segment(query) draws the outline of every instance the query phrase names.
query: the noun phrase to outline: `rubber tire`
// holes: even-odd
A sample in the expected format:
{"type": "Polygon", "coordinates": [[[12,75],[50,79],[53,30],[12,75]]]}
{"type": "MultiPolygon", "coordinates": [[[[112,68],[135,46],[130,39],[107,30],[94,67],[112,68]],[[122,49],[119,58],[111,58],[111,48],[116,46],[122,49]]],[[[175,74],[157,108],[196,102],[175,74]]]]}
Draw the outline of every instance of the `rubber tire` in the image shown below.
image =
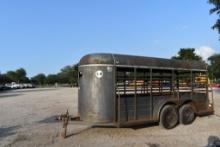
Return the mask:
{"type": "Polygon", "coordinates": [[[191,104],[186,104],[182,106],[179,110],[179,122],[184,125],[187,125],[193,123],[193,122],[195,119],[195,113],[193,108],[191,104]]]}
{"type": "Polygon", "coordinates": [[[167,105],[161,110],[160,115],[160,126],[163,128],[167,129],[171,129],[173,128],[177,125],[178,121],[178,114],[176,108],[172,105],[167,105]]]}

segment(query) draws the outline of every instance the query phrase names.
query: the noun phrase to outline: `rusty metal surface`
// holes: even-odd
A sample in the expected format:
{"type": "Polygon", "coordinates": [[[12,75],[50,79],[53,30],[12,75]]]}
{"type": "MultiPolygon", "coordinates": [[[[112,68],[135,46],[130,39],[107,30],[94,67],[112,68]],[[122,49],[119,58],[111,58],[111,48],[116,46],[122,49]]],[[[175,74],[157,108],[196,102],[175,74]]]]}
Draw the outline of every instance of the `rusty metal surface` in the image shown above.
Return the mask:
{"type": "Polygon", "coordinates": [[[69,115],[68,109],[67,108],[66,114],[62,115],[63,129],[63,130],[60,135],[61,135],[61,137],[65,139],[67,136],[67,128],[70,116],[69,115]]]}
{"type": "Polygon", "coordinates": [[[203,62],[195,61],[189,61],[175,60],[159,58],[152,57],[134,56],[128,55],[112,54],[108,54],[102,53],[104,54],[89,54],[83,57],[80,61],[80,65],[100,64],[105,64],[131,66],[143,66],[154,67],[173,68],[193,69],[202,70],[206,70],[206,66],[203,62]]]}
{"type": "Polygon", "coordinates": [[[78,64],[82,65],[95,64],[112,64],[113,66],[114,62],[114,59],[112,55],[113,54],[89,54],[81,58],[80,63],[78,64]]]}

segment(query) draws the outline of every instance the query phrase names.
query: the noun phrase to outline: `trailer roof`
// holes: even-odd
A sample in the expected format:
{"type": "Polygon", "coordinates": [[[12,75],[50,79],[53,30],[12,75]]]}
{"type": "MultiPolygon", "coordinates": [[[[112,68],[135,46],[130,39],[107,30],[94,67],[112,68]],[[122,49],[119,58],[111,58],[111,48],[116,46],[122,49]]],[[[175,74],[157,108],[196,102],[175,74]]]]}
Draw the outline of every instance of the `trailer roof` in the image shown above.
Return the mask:
{"type": "Polygon", "coordinates": [[[150,67],[169,68],[190,69],[199,70],[207,70],[206,64],[202,62],[198,61],[188,61],[169,59],[160,58],[150,57],[137,56],[127,55],[116,54],[104,53],[97,53],[93,54],[89,54],[81,58],[79,65],[82,66],[82,65],[86,66],[84,65],[106,64],[120,66],[136,66],[150,67]]]}

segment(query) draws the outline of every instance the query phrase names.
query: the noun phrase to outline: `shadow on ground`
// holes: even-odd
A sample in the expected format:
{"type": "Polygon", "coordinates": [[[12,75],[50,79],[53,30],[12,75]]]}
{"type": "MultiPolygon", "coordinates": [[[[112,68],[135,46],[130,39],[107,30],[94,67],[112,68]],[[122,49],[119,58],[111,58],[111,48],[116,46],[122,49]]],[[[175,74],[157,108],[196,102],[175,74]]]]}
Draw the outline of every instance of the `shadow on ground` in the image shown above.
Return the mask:
{"type": "Polygon", "coordinates": [[[19,125],[14,126],[5,128],[0,128],[0,140],[2,138],[16,134],[16,130],[22,127],[19,125]]]}
{"type": "Polygon", "coordinates": [[[3,98],[14,97],[22,95],[23,94],[18,93],[14,94],[16,93],[6,93],[2,95],[0,95],[0,99],[3,98]]]}
{"type": "Polygon", "coordinates": [[[130,127],[135,130],[146,128],[154,127],[159,125],[159,123],[157,122],[153,122],[151,123],[143,124],[130,127]]]}
{"type": "Polygon", "coordinates": [[[14,91],[19,92],[34,92],[37,91],[35,92],[46,91],[53,91],[58,89],[56,88],[35,88],[33,89],[19,89],[14,91]]]}
{"type": "Polygon", "coordinates": [[[60,121],[57,120],[58,116],[57,115],[51,116],[37,122],[40,123],[56,123],[60,121]]]}

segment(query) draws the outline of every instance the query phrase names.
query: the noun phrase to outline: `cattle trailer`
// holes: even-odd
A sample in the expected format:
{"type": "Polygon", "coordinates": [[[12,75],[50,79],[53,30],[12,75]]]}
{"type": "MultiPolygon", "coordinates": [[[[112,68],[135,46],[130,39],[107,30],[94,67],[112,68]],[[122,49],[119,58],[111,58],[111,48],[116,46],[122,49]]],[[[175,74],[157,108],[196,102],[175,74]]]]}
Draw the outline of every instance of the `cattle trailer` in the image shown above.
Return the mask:
{"type": "Polygon", "coordinates": [[[101,53],[97,53],[93,54],[89,54],[81,58],[79,65],[78,81],[79,80],[78,104],[80,120],[97,124],[104,123],[102,124],[109,123],[119,127],[130,126],[138,124],[143,124],[151,122],[159,122],[162,127],[168,129],[175,127],[178,123],[189,124],[193,122],[196,116],[207,114],[214,114],[214,109],[213,104],[214,104],[212,91],[208,88],[208,76],[207,67],[205,63],[197,61],[187,61],[149,57],[101,53]]]}

